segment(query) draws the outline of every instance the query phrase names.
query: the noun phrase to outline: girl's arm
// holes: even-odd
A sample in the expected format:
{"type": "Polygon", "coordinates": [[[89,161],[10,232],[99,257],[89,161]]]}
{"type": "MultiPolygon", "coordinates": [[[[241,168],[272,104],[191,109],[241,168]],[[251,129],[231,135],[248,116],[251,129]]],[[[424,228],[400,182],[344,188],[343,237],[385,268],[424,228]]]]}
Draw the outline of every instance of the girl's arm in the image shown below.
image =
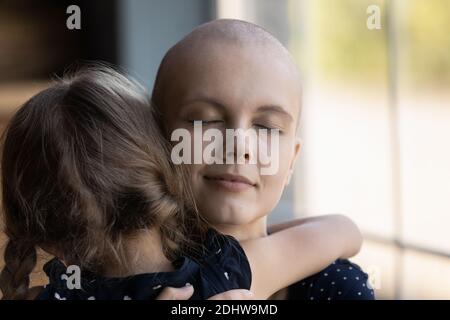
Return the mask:
{"type": "Polygon", "coordinates": [[[241,244],[249,260],[252,272],[252,282],[251,289],[256,299],[266,299],[275,292],[311,275],[320,271],[338,258],[348,258],[356,254],[360,249],[362,242],[362,236],[357,226],[348,218],[342,215],[330,215],[304,220],[298,225],[274,233],[266,237],[242,241],[241,244]]]}
{"type": "Polygon", "coordinates": [[[318,221],[322,219],[326,219],[331,215],[324,215],[320,216],[314,216],[302,218],[300,218],[279,223],[268,226],[267,231],[268,229],[268,234],[272,234],[292,227],[301,225],[302,224],[307,222],[318,221]]]}

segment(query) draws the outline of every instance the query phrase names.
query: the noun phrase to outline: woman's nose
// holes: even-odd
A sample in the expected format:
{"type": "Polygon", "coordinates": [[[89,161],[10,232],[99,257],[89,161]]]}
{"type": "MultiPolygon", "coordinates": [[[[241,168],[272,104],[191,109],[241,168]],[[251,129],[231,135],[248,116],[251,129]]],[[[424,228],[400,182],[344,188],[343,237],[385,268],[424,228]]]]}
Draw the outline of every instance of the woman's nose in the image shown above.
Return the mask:
{"type": "Polygon", "coordinates": [[[224,147],[226,151],[224,154],[226,157],[227,164],[231,162],[237,164],[251,164],[256,163],[257,142],[258,140],[257,133],[255,129],[251,127],[241,125],[226,129],[225,137],[224,141],[225,143],[224,147]]]}

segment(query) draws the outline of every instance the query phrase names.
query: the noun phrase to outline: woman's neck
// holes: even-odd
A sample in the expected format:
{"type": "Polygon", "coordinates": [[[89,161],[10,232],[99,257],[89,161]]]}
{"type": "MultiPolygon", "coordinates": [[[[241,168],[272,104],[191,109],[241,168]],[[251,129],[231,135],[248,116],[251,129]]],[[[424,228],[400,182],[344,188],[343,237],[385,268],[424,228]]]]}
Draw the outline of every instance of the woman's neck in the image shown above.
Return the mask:
{"type": "Polygon", "coordinates": [[[234,237],[239,241],[249,240],[252,239],[259,238],[267,236],[267,215],[260,218],[249,223],[243,225],[223,224],[217,224],[213,226],[220,232],[224,234],[230,235],[234,237]]]}

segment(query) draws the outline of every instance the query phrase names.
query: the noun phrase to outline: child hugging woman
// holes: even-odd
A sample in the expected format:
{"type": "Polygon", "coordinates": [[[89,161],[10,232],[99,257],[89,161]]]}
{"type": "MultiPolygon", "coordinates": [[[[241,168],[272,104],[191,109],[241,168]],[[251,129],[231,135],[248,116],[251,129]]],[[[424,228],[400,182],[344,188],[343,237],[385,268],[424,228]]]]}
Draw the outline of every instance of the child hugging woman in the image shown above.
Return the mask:
{"type": "Polygon", "coordinates": [[[231,235],[221,234],[204,218],[198,215],[190,182],[184,167],[171,163],[169,143],[162,134],[148,96],[144,89],[134,81],[108,67],[102,65],[83,69],[58,81],[26,102],[13,117],[4,133],[1,164],[3,225],[8,239],[4,255],[5,265],[0,276],[0,287],[4,299],[148,300],[156,298],[165,287],[188,287],[194,289],[191,299],[205,299],[236,289],[251,289],[256,298],[265,299],[284,287],[314,274],[339,258],[347,258],[358,252],[362,241],[358,228],[347,218],[337,215],[297,222],[267,236],[252,238],[239,242],[231,235]],[[43,266],[49,282],[45,287],[29,289],[29,276],[36,264],[36,248],[56,256],[43,266]],[[68,270],[79,269],[79,286],[68,285],[68,270]]]}
{"type": "Polygon", "coordinates": [[[194,298],[204,298],[220,292],[239,287],[249,287],[249,280],[230,274],[232,281],[216,281],[212,287],[207,279],[217,273],[223,274],[222,265],[224,260],[217,258],[210,261],[211,269],[200,268],[194,257],[205,257],[221,248],[224,256],[232,255],[227,264],[232,265],[238,262],[240,251],[234,252],[233,239],[209,231],[195,209],[182,167],[173,165],[169,160],[169,149],[160,135],[146,91],[134,81],[106,66],[96,65],[66,77],[30,99],[15,114],[4,133],[1,165],[2,183],[2,204],[5,232],[8,238],[4,256],[5,264],[0,277],[0,287],[5,299],[150,299],[156,296],[164,285],[183,286],[187,283],[197,286],[194,298]],[[36,248],[40,248],[56,257],[45,265],[44,269],[49,279],[47,287],[29,290],[29,276],[36,264],[36,248]],[[71,264],[81,269],[81,288],[69,289],[63,275],[71,264]],[[207,238],[211,246],[202,245],[207,238]]]}

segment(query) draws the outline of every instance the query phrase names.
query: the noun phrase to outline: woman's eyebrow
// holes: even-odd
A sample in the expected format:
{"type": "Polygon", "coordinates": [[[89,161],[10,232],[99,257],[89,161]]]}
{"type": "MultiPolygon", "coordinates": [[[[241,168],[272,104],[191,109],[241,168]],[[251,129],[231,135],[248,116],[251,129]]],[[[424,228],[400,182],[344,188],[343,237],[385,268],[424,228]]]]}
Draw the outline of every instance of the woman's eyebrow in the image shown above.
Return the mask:
{"type": "Polygon", "coordinates": [[[189,99],[183,102],[182,105],[183,106],[191,105],[191,104],[200,102],[205,103],[216,108],[216,109],[220,109],[222,111],[226,109],[225,105],[219,101],[213,98],[205,96],[201,96],[193,99],[189,99]]]}
{"type": "Polygon", "coordinates": [[[258,107],[257,112],[266,113],[276,113],[282,115],[283,117],[287,117],[289,121],[293,121],[294,120],[291,114],[290,114],[286,111],[281,106],[275,105],[265,105],[258,107]]]}

